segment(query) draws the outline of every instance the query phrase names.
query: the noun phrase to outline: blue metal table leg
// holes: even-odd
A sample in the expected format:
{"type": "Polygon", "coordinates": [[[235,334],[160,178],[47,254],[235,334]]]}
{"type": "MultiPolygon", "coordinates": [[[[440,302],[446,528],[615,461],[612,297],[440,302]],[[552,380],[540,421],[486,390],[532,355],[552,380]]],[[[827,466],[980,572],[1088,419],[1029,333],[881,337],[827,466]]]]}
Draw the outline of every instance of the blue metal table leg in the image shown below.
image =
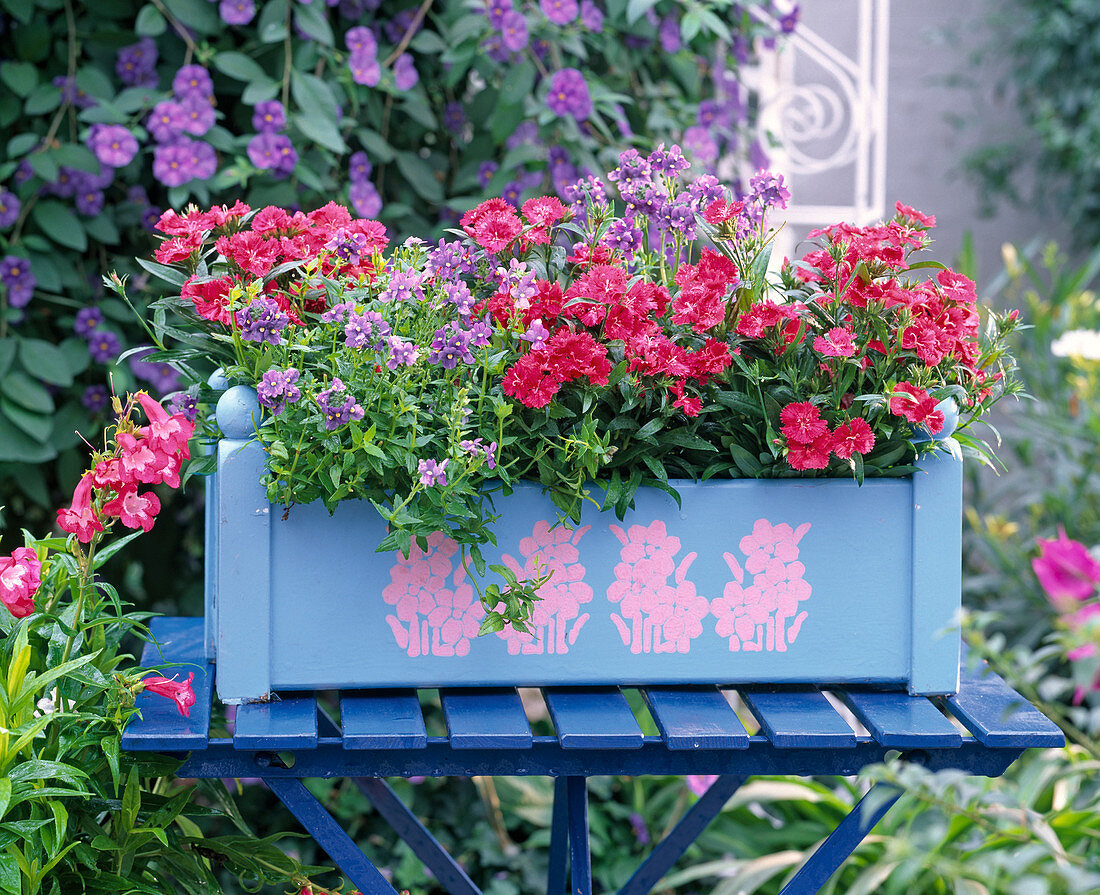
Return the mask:
{"type": "Polygon", "coordinates": [[[669,870],[721,810],[729,798],[746,780],[745,776],[721,775],[685,814],[671,831],[660,841],[619,892],[619,895],[646,895],[669,870]]]}
{"type": "Polygon", "coordinates": [[[566,778],[557,776],[554,780],[554,789],[552,813],[552,820],[547,889],[548,895],[563,895],[566,888],[566,875],[568,859],[568,826],[567,789],[566,778]]]}
{"type": "Polygon", "coordinates": [[[779,895],[814,895],[897,801],[903,792],[890,784],[876,783],[809,858],[781,891],[779,895]]]}
{"type": "Polygon", "coordinates": [[[587,790],[586,786],[587,778],[571,776],[566,779],[570,852],[570,863],[571,895],[592,895],[591,859],[589,841],[587,790]]]}
{"type": "Polygon", "coordinates": [[[385,781],[379,778],[352,778],[356,785],[383,818],[431,871],[450,895],[481,895],[481,891],[470,879],[460,864],[446,851],[429,831],[399,798],[385,781]]]}
{"type": "Polygon", "coordinates": [[[300,779],[272,777],[264,779],[268,786],[363,895],[397,895],[396,891],[330,814],[305,787],[300,779]]]}

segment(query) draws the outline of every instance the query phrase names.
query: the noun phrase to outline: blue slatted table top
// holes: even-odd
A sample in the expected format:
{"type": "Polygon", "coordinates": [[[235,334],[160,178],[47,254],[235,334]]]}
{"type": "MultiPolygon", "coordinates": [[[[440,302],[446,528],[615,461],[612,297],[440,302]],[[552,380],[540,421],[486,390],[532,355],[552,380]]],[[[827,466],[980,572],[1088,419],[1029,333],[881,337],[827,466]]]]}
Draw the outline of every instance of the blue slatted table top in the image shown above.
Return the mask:
{"type": "Polygon", "coordinates": [[[546,750],[558,750],[564,773],[586,768],[585,755],[604,768],[609,754],[618,754],[631,773],[695,773],[703,766],[691,763],[701,758],[714,763],[716,757],[763,751],[792,757],[791,769],[777,773],[817,773],[809,762],[814,753],[884,755],[886,750],[1004,751],[1064,745],[1062,732],[993,673],[963,669],[961,691],[953,697],[929,698],[850,687],[836,688],[827,695],[814,687],[741,687],[734,691],[712,687],[668,686],[640,688],[637,700],[617,687],[546,688],[541,692],[546,711],[526,705],[514,688],[440,690],[436,701],[412,690],[345,691],[338,694],[283,693],[268,702],[237,707],[232,728],[223,722],[213,698],[214,668],[202,654],[202,619],[159,618],[150,625],[157,642],[145,645],[143,665],[161,667],[165,676],[194,674],[196,701],[187,719],[179,715],[172,701],[143,693],[138,704],[141,714],[130,722],[121,745],[131,751],[187,752],[229,745],[237,754],[262,751],[304,753],[329,748],[362,755],[452,753],[460,774],[464,757],[489,756],[489,766],[520,774],[528,767],[547,767],[546,750]],[[658,752],[673,761],[649,761],[658,752]],[[534,749],[540,760],[527,762],[534,749]]]}

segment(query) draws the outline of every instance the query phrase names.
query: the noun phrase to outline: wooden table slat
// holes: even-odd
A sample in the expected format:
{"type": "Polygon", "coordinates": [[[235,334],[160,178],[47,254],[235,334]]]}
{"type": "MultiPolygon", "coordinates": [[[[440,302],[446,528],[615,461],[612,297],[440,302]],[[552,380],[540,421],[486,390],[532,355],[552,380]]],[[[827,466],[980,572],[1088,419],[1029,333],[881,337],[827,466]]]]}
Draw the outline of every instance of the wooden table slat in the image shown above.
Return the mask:
{"type": "Polygon", "coordinates": [[[643,734],[625,697],[617,687],[560,687],[543,689],[543,694],[560,742],[563,748],[637,749],[644,744],[643,734]]]}
{"type": "Polygon", "coordinates": [[[668,748],[672,750],[713,749],[743,749],[749,746],[749,736],[738,716],[721,692],[715,687],[660,687],[644,687],[642,694],[668,748]]]}
{"type": "Polygon", "coordinates": [[[518,692],[513,688],[466,688],[441,691],[441,701],[452,749],[491,749],[530,748],[534,740],[518,692]]]}

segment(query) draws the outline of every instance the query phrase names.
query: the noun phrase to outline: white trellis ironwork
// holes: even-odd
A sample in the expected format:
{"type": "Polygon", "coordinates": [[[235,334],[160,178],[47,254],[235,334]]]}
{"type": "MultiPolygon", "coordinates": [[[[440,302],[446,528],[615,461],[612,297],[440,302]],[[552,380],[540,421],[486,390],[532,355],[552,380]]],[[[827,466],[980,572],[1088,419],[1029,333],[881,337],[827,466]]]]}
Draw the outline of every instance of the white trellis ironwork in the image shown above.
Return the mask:
{"type": "MultiPolygon", "coordinates": [[[[771,55],[757,72],[761,109],[759,120],[761,134],[772,133],[780,145],[768,150],[771,169],[783,174],[792,185],[794,199],[784,218],[787,224],[776,243],[775,258],[790,254],[796,240],[809,227],[827,225],[842,220],[861,225],[882,217],[885,211],[887,90],[890,0],[850,0],[829,5],[846,26],[843,35],[856,41],[852,56],[801,21],[787,40],[782,51],[771,55]]],[[[768,13],[754,7],[753,14],[778,30],[778,22],[768,13]]]]}

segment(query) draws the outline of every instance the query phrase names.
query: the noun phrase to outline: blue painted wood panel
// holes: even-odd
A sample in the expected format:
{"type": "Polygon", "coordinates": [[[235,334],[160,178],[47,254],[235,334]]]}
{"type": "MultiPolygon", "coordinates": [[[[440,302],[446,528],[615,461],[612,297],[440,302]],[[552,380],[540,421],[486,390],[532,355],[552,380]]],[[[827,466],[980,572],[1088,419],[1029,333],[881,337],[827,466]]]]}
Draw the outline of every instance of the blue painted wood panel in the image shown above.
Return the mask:
{"type": "Polygon", "coordinates": [[[876,740],[884,746],[901,749],[913,748],[954,747],[961,743],[961,735],[955,727],[927,698],[912,696],[902,693],[859,690],[843,690],[838,693],[876,740]]]}
{"type": "Polygon", "coordinates": [[[946,704],[950,710],[973,734],[984,745],[994,747],[1033,746],[1059,747],[1065,744],[1064,735],[1060,729],[1000,678],[984,667],[974,670],[962,670],[963,685],[958,695],[946,698],[946,704]]]}
{"type": "Polygon", "coordinates": [[[370,691],[352,691],[341,694],[341,724],[344,746],[349,749],[377,749],[424,748],[427,743],[426,727],[418,698],[414,690],[370,691]]]}
{"type": "Polygon", "coordinates": [[[740,749],[749,747],[749,736],[737,715],[721,692],[715,686],[703,687],[645,687],[642,692],[651,713],[669,749],[677,750],[708,749],[740,749]]]}
{"type": "Polygon", "coordinates": [[[237,710],[234,732],[234,748],[242,750],[281,749],[315,749],[318,741],[317,704],[313,694],[288,694],[280,698],[273,698],[271,702],[242,705],[237,710]]]}
{"type": "Polygon", "coordinates": [[[761,729],[777,748],[854,748],[856,744],[854,732],[823,695],[814,688],[779,690],[743,690],[740,695],[761,724],[761,729]]]}
{"type": "Polygon", "coordinates": [[[546,688],[543,694],[560,742],[563,748],[637,749],[643,745],[643,734],[625,697],[618,688],[546,688]]]}
{"type": "Polygon", "coordinates": [[[530,748],[533,738],[520,697],[515,689],[490,689],[476,690],[457,689],[441,691],[441,703],[451,746],[455,749],[489,749],[530,748]]]}

